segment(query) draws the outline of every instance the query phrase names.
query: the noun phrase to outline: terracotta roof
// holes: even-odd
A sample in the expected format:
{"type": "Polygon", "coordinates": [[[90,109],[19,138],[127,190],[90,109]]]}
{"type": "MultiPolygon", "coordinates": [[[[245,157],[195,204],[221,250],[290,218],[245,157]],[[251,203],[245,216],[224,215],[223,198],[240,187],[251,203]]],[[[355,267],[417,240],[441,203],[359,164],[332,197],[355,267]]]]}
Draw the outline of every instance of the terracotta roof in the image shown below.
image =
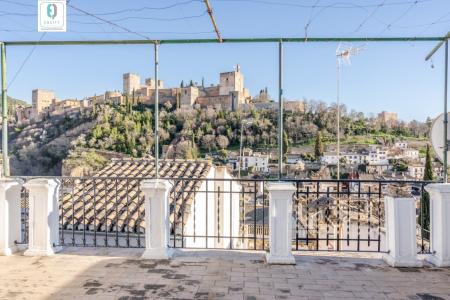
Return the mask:
{"type": "MultiPolygon", "coordinates": [[[[144,232],[145,225],[144,216],[144,195],[139,186],[143,179],[153,178],[155,174],[155,161],[151,159],[145,159],[137,160],[128,159],[124,160],[114,160],[92,177],[84,179],[67,178],[63,179],[63,195],[61,203],[63,229],[88,230],[130,232],[144,232]]],[[[194,180],[184,181],[175,180],[171,181],[173,186],[170,192],[170,222],[187,222],[190,207],[195,195],[195,191],[200,188],[202,181],[208,174],[212,166],[210,161],[164,160],[159,162],[160,177],[173,179],[184,178],[190,178],[194,180]],[[180,209],[183,204],[185,208],[183,217],[180,209]]]]}

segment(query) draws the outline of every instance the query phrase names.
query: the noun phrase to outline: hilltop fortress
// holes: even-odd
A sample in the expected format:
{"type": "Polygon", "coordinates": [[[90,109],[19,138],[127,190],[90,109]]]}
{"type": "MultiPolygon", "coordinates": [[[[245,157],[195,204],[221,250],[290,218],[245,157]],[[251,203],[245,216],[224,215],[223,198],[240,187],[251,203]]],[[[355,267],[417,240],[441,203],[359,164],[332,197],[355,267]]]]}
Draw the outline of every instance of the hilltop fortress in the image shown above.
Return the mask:
{"type": "Polygon", "coordinates": [[[235,110],[250,102],[251,98],[248,90],[244,86],[244,76],[241,72],[238,64],[234,71],[228,72],[220,73],[220,80],[218,85],[212,85],[206,88],[203,83],[200,85],[192,82],[185,86],[165,88],[162,79],[156,83],[154,79],[150,78],[145,80],[145,85],[141,85],[140,75],[132,73],[127,73],[123,75],[123,89],[122,102],[126,96],[127,98],[133,97],[134,101],[149,104],[153,104],[155,99],[155,93],[156,85],[158,84],[160,104],[169,102],[178,108],[187,108],[192,107],[197,104],[201,107],[213,107],[225,110],[235,110]]]}
{"type": "Polygon", "coordinates": [[[60,100],[55,95],[54,90],[38,89],[32,90],[32,106],[18,107],[16,110],[16,121],[20,123],[27,120],[39,120],[46,116],[55,115],[59,115],[76,110],[89,107],[96,103],[111,103],[123,105],[128,103],[137,104],[141,103],[150,105],[154,104],[155,98],[156,85],[158,85],[159,103],[164,104],[168,102],[177,108],[187,109],[197,106],[203,108],[210,107],[222,110],[235,110],[247,107],[251,102],[252,98],[248,90],[244,85],[244,76],[241,71],[238,64],[233,71],[220,73],[219,84],[206,87],[203,82],[200,85],[191,81],[186,86],[183,82],[179,87],[164,87],[164,83],[161,79],[157,82],[152,78],[147,78],[142,85],[140,75],[135,73],[127,73],[123,74],[123,91],[107,91],[103,94],[84,98],[83,100],[71,99],[60,100]]]}

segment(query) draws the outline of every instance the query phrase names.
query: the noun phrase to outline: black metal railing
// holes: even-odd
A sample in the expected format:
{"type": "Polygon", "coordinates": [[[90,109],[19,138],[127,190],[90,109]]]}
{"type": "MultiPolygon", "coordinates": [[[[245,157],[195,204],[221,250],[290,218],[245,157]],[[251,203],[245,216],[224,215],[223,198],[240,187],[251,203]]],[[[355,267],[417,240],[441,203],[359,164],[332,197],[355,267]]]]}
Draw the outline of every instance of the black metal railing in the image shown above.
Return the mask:
{"type": "MultiPolygon", "coordinates": [[[[415,181],[309,180],[287,180],[297,187],[293,199],[292,234],[292,249],[300,251],[312,250],[327,251],[353,251],[386,252],[384,214],[385,196],[392,194],[392,188],[400,188],[417,201],[417,237],[418,253],[429,253],[429,231],[421,226],[429,216],[425,216],[421,199],[426,182],[415,181]]],[[[269,250],[269,195],[267,191],[267,183],[276,180],[253,179],[163,178],[170,181],[172,185],[169,195],[170,209],[170,237],[169,246],[175,248],[193,248],[263,250],[269,250]]],[[[60,245],[72,246],[113,247],[145,247],[144,195],[140,189],[141,181],[149,178],[137,177],[57,177],[60,186],[59,199],[60,245]]],[[[22,214],[23,244],[28,242],[28,192],[24,189],[22,193],[22,214]]]]}
{"type": "Polygon", "coordinates": [[[233,249],[268,250],[268,234],[269,230],[268,213],[268,199],[265,180],[243,179],[177,179],[173,180],[174,186],[170,194],[170,206],[171,236],[170,247],[177,248],[233,249]]]}
{"type": "Polygon", "coordinates": [[[20,192],[21,194],[20,207],[21,217],[20,215],[21,221],[21,228],[20,240],[14,242],[19,245],[22,244],[28,244],[29,238],[29,194],[27,190],[23,187],[22,187],[20,192]]]}
{"type": "Polygon", "coordinates": [[[60,244],[74,246],[113,247],[140,248],[145,246],[144,197],[139,186],[143,178],[96,177],[86,178],[62,177],[60,181],[60,200],[59,204],[60,214],[60,244]]]}
{"type": "Polygon", "coordinates": [[[417,247],[419,253],[426,253],[430,251],[429,244],[429,231],[421,226],[419,221],[430,217],[424,215],[422,196],[426,182],[416,181],[393,181],[333,180],[297,180],[296,185],[296,194],[293,201],[294,223],[293,250],[336,251],[377,252],[387,252],[386,245],[385,216],[385,201],[390,201],[384,196],[392,196],[397,193],[401,193],[403,197],[412,197],[416,199],[417,237],[417,247]]]}

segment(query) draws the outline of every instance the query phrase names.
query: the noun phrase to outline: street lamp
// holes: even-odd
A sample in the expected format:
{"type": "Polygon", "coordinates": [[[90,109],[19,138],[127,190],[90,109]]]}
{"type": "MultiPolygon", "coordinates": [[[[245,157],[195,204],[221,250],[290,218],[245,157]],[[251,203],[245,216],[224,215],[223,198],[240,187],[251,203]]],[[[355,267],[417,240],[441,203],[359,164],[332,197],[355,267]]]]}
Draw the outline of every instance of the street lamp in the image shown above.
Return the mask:
{"type": "Polygon", "coordinates": [[[249,120],[243,120],[241,123],[241,130],[240,143],[239,158],[238,177],[240,180],[241,176],[242,161],[243,151],[243,144],[242,146],[243,135],[244,125],[251,125],[253,124],[253,120],[251,119],[247,119],[249,120]]]}

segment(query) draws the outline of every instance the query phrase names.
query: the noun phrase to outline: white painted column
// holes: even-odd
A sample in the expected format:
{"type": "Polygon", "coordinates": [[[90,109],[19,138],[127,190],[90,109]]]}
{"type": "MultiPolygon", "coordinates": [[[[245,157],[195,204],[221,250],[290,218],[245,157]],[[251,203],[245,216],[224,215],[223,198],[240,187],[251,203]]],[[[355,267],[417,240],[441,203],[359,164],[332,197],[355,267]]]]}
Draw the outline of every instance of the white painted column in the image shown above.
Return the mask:
{"type": "Polygon", "coordinates": [[[296,190],[293,184],[288,182],[275,182],[267,184],[270,197],[269,214],[270,238],[270,251],[266,255],[266,262],[269,264],[296,264],[295,259],[292,253],[292,196],[296,190]]]}
{"type": "Polygon", "coordinates": [[[10,255],[19,250],[15,242],[21,241],[21,199],[20,195],[22,182],[20,180],[4,178],[5,179],[0,179],[0,255],[10,255]]]}
{"type": "Polygon", "coordinates": [[[145,238],[146,248],[142,256],[143,259],[171,259],[173,252],[168,246],[170,240],[169,199],[169,194],[171,186],[167,180],[155,179],[150,180],[143,180],[140,187],[145,196],[145,238]]]}
{"type": "Polygon", "coordinates": [[[29,246],[23,255],[30,256],[49,256],[61,250],[59,243],[59,206],[58,202],[59,196],[59,182],[55,179],[36,178],[31,180],[23,185],[29,192],[29,246]]]}
{"type": "Polygon", "coordinates": [[[426,186],[425,189],[429,192],[430,196],[430,238],[432,255],[426,258],[426,260],[439,267],[450,267],[450,184],[431,184],[426,186]]]}
{"type": "Polygon", "coordinates": [[[391,266],[396,267],[418,267],[422,266],[422,261],[418,260],[417,255],[416,226],[416,215],[415,198],[397,198],[386,196],[385,199],[385,221],[386,231],[387,249],[389,252],[382,257],[384,261],[391,266]]]}

